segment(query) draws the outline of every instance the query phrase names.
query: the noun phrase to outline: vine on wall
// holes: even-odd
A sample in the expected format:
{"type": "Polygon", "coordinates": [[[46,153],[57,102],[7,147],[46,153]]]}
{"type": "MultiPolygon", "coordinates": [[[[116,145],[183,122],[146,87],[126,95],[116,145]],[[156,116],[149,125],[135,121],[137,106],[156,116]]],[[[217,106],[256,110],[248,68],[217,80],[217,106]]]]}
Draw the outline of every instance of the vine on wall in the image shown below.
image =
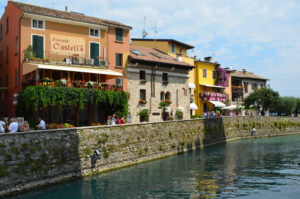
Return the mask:
{"type": "Polygon", "coordinates": [[[221,86],[226,87],[227,81],[228,81],[228,77],[227,73],[225,69],[219,66],[217,66],[217,70],[216,85],[217,85],[221,86]]]}
{"type": "Polygon", "coordinates": [[[65,105],[70,106],[78,106],[80,110],[84,110],[88,104],[107,104],[123,113],[126,118],[128,111],[128,93],[124,92],[105,91],[92,88],[85,88],[63,87],[58,87],[36,86],[29,86],[18,95],[17,102],[17,115],[22,115],[26,112],[30,110],[37,111],[39,106],[45,108],[48,106],[61,106],[65,105]]]}

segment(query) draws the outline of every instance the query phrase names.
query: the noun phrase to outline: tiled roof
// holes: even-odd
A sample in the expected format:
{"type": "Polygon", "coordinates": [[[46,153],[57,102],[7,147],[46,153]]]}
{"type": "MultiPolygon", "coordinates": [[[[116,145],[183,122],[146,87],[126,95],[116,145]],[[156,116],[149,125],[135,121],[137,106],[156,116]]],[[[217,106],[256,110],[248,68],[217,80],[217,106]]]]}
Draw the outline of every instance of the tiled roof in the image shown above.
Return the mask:
{"type": "Polygon", "coordinates": [[[45,16],[58,18],[88,23],[100,25],[107,25],[118,26],[131,29],[131,27],[121,23],[115,21],[97,18],[84,15],[79,13],[62,11],[33,5],[29,4],[21,3],[19,2],[9,1],[19,8],[25,13],[40,15],[45,16]]]}
{"type": "Polygon", "coordinates": [[[130,58],[134,60],[136,60],[148,62],[155,62],[170,65],[175,65],[185,67],[194,68],[194,66],[187,63],[178,61],[177,59],[167,54],[155,49],[145,47],[135,46],[132,45],[131,47],[130,58]],[[138,54],[133,52],[133,51],[137,51],[141,53],[143,55],[138,55],[138,54]]]}
{"type": "Polygon", "coordinates": [[[246,79],[254,79],[265,80],[269,80],[269,79],[259,76],[247,71],[244,73],[243,71],[239,71],[235,70],[237,71],[233,71],[231,75],[232,77],[236,77],[246,79]]]}
{"type": "Polygon", "coordinates": [[[164,41],[176,43],[182,46],[186,47],[186,49],[192,49],[195,47],[188,44],[172,39],[151,39],[135,38],[130,39],[133,41],[155,41],[153,40],[160,41],[164,41]]]}

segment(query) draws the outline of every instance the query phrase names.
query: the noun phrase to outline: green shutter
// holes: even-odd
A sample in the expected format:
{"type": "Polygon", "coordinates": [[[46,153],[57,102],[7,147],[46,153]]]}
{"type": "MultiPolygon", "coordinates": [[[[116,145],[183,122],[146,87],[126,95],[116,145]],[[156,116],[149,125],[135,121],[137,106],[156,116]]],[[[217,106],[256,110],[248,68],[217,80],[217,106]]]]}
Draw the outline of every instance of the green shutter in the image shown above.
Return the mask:
{"type": "Polygon", "coordinates": [[[117,66],[121,65],[119,64],[120,62],[120,58],[119,53],[116,53],[116,66],[117,66]]]}
{"type": "Polygon", "coordinates": [[[99,49],[99,44],[97,43],[90,43],[90,58],[93,59],[94,59],[94,64],[95,66],[99,66],[99,59],[98,57],[100,56],[99,49]]]}
{"type": "Polygon", "coordinates": [[[116,30],[116,39],[117,41],[121,41],[122,43],[123,39],[123,29],[119,28],[116,28],[115,32],[116,30]]]}
{"type": "Polygon", "coordinates": [[[44,40],[43,36],[33,35],[32,41],[33,47],[33,52],[36,58],[44,59],[44,40]]]}

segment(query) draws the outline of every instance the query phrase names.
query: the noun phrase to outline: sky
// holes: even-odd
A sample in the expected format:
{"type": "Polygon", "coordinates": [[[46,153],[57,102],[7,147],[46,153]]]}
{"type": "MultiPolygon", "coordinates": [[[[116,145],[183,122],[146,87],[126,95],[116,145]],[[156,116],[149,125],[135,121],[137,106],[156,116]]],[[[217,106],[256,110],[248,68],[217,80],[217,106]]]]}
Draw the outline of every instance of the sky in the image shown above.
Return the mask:
{"type": "MultiPolygon", "coordinates": [[[[202,59],[207,56],[213,56],[213,61],[219,62],[222,67],[230,67],[237,70],[245,69],[256,74],[270,79],[269,83],[271,88],[279,92],[281,96],[291,96],[300,97],[300,0],[184,0],[106,0],[18,0],[22,2],[62,10],[67,5],[69,10],[84,13],[85,15],[118,21],[125,24],[134,27],[131,31],[131,38],[141,38],[144,25],[144,15],[146,18],[145,29],[148,34],[146,38],[173,39],[195,46],[195,48],[189,51],[189,56],[196,56],[202,59]],[[157,34],[155,35],[155,25],[157,34]]],[[[0,5],[0,15],[4,12],[8,0],[1,0],[0,5]]]]}

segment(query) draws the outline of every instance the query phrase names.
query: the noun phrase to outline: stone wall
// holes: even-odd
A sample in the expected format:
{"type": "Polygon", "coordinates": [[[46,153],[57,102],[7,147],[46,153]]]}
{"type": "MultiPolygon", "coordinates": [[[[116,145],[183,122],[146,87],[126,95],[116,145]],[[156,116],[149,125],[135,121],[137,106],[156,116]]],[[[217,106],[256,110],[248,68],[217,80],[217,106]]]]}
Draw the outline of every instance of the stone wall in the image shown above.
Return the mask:
{"type": "Polygon", "coordinates": [[[38,131],[26,133],[4,134],[0,135],[0,196],[5,194],[59,181],[65,179],[129,165],[170,155],[185,151],[199,148],[231,139],[252,137],[250,132],[254,128],[258,129],[253,137],[271,136],[282,135],[293,132],[300,132],[300,118],[268,117],[224,117],[224,118],[175,121],[156,123],[145,123],[132,125],[114,126],[92,127],[56,130],[38,131]],[[100,156],[96,155],[95,150],[100,151],[100,156]]]}

